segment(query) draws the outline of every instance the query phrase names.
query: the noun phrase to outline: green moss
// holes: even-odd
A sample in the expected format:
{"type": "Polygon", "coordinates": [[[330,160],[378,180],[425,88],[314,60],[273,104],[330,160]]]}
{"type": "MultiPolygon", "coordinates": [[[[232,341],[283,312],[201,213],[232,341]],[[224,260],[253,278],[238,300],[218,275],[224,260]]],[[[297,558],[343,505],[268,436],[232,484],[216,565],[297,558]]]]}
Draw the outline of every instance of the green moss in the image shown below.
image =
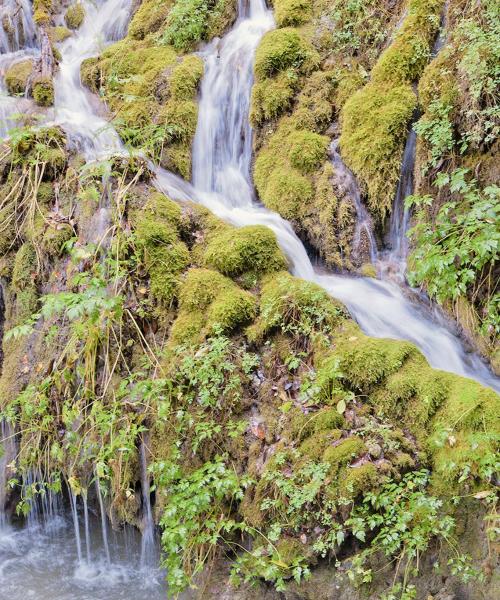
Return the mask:
{"type": "Polygon", "coordinates": [[[290,220],[299,219],[312,200],[314,193],[312,182],[307,178],[295,170],[289,170],[285,167],[278,167],[272,170],[268,178],[264,178],[264,157],[261,153],[255,164],[254,178],[259,192],[260,198],[269,209],[277,212],[284,218],[290,220]]]}
{"type": "Polygon", "coordinates": [[[54,102],[54,89],[53,82],[51,78],[40,78],[35,81],[33,85],[32,92],[33,98],[38,106],[47,107],[52,106],[54,102]]]}
{"type": "Polygon", "coordinates": [[[342,131],[340,142],[343,156],[347,164],[361,180],[368,192],[368,201],[371,211],[377,218],[382,219],[390,212],[399,175],[408,125],[416,106],[416,97],[411,84],[421,73],[429,57],[432,40],[439,26],[439,15],[443,0],[411,0],[409,8],[409,13],[392,44],[386,49],[373,69],[371,82],[352,96],[345,104],[342,111],[342,131]]]}
{"type": "MultiPolygon", "coordinates": [[[[326,449],[334,442],[338,441],[342,435],[342,431],[338,429],[334,429],[330,431],[321,431],[313,434],[308,437],[300,444],[299,449],[300,454],[306,462],[307,461],[312,460],[317,461],[321,460],[326,449]]],[[[302,462],[300,459],[298,462],[302,462]]]]}
{"type": "Polygon", "coordinates": [[[391,83],[395,84],[414,81],[422,72],[430,56],[431,45],[439,27],[440,13],[445,0],[411,0],[409,7],[409,12],[391,45],[382,53],[372,72],[372,80],[378,82],[391,83]]]}
{"type": "MultiPolygon", "coordinates": [[[[343,336],[336,339],[336,348],[331,358],[325,361],[321,368],[326,380],[333,366],[338,363],[344,380],[355,388],[366,392],[373,386],[382,381],[388,376],[400,369],[407,358],[418,351],[412,343],[386,339],[368,338],[357,327],[353,326],[343,336]]],[[[335,374],[336,369],[332,369],[335,374]]]]}
{"type": "Polygon", "coordinates": [[[257,303],[253,295],[239,288],[232,281],[216,271],[195,268],[189,270],[185,279],[180,286],[179,293],[180,312],[171,332],[170,343],[174,345],[188,341],[198,341],[213,331],[216,324],[225,332],[231,332],[252,320],[256,316],[257,303]]]}
{"type": "Polygon", "coordinates": [[[175,100],[187,100],[192,99],[196,95],[199,83],[203,75],[204,69],[203,60],[198,56],[192,55],[184,58],[180,64],[175,67],[169,81],[169,89],[171,97],[175,100]]]}
{"type": "Polygon", "coordinates": [[[312,4],[311,0],[274,0],[275,16],[278,27],[297,26],[302,25],[310,19],[312,15],[312,4]]]}
{"type": "Polygon", "coordinates": [[[203,62],[199,57],[189,56],[180,59],[172,48],[167,46],[156,46],[153,39],[138,41],[129,37],[106,49],[99,59],[87,59],[81,65],[81,80],[91,89],[104,95],[111,109],[117,116],[116,125],[122,137],[131,145],[141,147],[163,165],[189,180],[191,172],[191,145],[197,125],[197,108],[196,97],[197,87],[203,73],[203,62]]]}
{"type": "Polygon", "coordinates": [[[12,278],[12,287],[17,292],[33,287],[38,268],[38,264],[35,249],[31,243],[24,243],[17,252],[15,257],[12,278]]]}
{"type": "Polygon", "coordinates": [[[362,439],[354,436],[341,441],[342,442],[330,446],[325,449],[323,455],[322,460],[330,465],[330,469],[329,473],[334,478],[342,468],[345,467],[361,455],[366,452],[366,448],[362,439]]]}
{"type": "Polygon", "coordinates": [[[155,33],[159,31],[165,23],[172,4],[171,0],[143,0],[134,15],[129,26],[129,34],[133,39],[142,40],[147,36],[155,33]]]}
{"type": "Polygon", "coordinates": [[[56,226],[49,226],[44,233],[41,243],[42,248],[48,256],[53,257],[60,255],[64,243],[74,236],[73,228],[68,224],[63,224],[56,226]]]}
{"type": "Polygon", "coordinates": [[[319,56],[307,40],[297,31],[292,28],[284,28],[268,32],[263,38],[256,52],[254,69],[257,81],[270,77],[289,68],[293,68],[302,74],[306,74],[312,71],[319,61],[319,56]]]}
{"type": "Polygon", "coordinates": [[[138,218],[135,229],[135,233],[138,247],[142,252],[143,262],[149,276],[151,293],[156,302],[163,306],[169,306],[175,298],[181,274],[188,266],[190,262],[190,253],[185,243],[180,240],[177,228],[180,220],[180,209],[171,200],[160,194],[153,194],[138,218]]]}
{"type": "Polygon", "coordinates": [[[390,85],[370,83],[351,97],[346,103],[342,112],[342,132],[340,138],[340,146],[344,160],[359,178],[368,192],[368,202],[372,213],[381,219],[391,210],[396,184],[399,179],[402,156],[409,122],[416,106],[416,97],[410,84],[390,85]]]}
{"type": "Polygon", "coordinates": [[[293,131],[288,138],[289,147],[288,152],[289,158],[291,165],[303,174],[311,173],[317,169],[327,157],[327,148],[329,140],[326,136],[322,136],[308,131],[293,131]]]}
{"type": "Polygon", "coordinates": [[[382,478],[376,467],[373,463],[368,462],[357,467],[348,469],[343,472],[343,475],[338,483],[338,492],[340,497],[348,499],[354,499],[361,494],[366,492],[378,486],[381,482],[382,478]]]}
{"type": "Polygon", "coordinates": [[[82,24],[85,18],[85,11],[84,6],[80,3],[76,3],[68,8],[65,14],[65,21],[68,28],[73,29],[78,29],[82,24]]]}
{"type": "Polygon", "coordinates": [[[60,43],[64,41],[72,35],[71,31],[67,28],[63,26],[57,26],[51,28],[49,32],[50,40],[51,38],[52,43],[60,43]]]}
{"type": "Polygon", "coordinates": [[[286,261],[277,243],[276,236],[269,228],[259,225],[247,226],[237,229],[230,229],[212,237],[207,246],[204,259],[207,265],[232,278],[247,272],[253,272],[260,276],[270,272],[283,270],[286,266],[286,261]]]}
{"type": "Polygon", "coordinates": [[[264,121],[274,119],[281,115],[284,111],[290,107],[296,91],[298,82],[295,72],[292,70],[288,70],[277,74],[274,78],[255,83],[252,89],[250,120],[253,126],[257,126],[264,121]]]}
{"type": "Polygon", "coordinates": [[[5,74],[5,83],[9,93],[15,95],[20,94],[24,94],[26,89],[28,78],[30,77],[33,67],[33,62],[30,60],[24,60],[9,67],[5,74]]]}
{"type": "Polygon", "coordinates": [[[299,336],[312,336],[318,331],[328,331],[336,325],[343,317],[343,308],[337,303],[321,288],[317,285],[294,277],[285,272],[267,278],[261,290],[260,316],[257,322],[248,332],[251,337],[256,339],[273,330],[281,330],[281,332],[299,336]]]}

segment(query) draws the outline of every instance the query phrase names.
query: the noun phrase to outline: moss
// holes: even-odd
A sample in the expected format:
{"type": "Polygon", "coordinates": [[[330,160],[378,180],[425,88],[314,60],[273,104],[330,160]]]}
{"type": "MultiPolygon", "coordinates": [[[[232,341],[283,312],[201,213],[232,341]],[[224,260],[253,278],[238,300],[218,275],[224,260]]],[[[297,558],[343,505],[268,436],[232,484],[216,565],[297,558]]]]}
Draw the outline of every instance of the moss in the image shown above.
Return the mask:
{"type": "Polygon", "coordinates": [[[85,10],[84,6],[80,3],[76,3],[68,8],[65,14],[65,21],[68,28],[74,30],[80,28],[85,18],[85,10]]]}
{"type": "Polygon", "coordinates": [[[340,138],[340,146],[344,160],[359,178],[368,191],[368,203],[373,214],[382,219],[391,209],[396,185],[399,178],[402,156],[407,133],[407,127],[416,106],[416,97],[410,84],[390,85],[371,83],[356,93],[346,103],[342,112],[342,132],[340,138]]]}
{"type": "Polygon", "coordinates": [[[49,32],[49,36],[52,43],[60,43],[64,41],[72,35],[71,31],[67,28],[63,26],[57,26],[51,28],[49,32]]]}
{"type": "Polygon", "coordinates": [[[278,330],[298,336],[311,336],[320,330],[327,331],[334,327],[343,318],[344,312],[340,304],[336,302],[321,288],[317,285],[294,277],[285,272],[268,277],[261,290],[260,317],[253,327],[247,332],[252,339],[258,339],[273,330],[278,330]]]}
{"type": "Polygon", "coordinates": [[[344,380],[357,389],[364,391],[369,391],[371,387],[382,381],[391,374],[400,369],[406,359],[417,351],[414,345],[408,342],[402,342],[394,340],[371,338],[364,335],[356,326],[351,326],[343,336],[336,339],[336,349],[330,358],[324,361],[321,367],[322,375],[326,382],[329,372],[333,372],[336,378],[338,370],[336,366],[338,364],[344,380]]]}
{"type": "Polygon", "coordinates": [[[204,258],[207,265],[230,277],[234,277],[248,271],[253,272],[260,276],[270,272],[283,270],[286,266],[286,261],[278,245],[275,234],[267,227],[259,225],[247,226],[237,229],[230,229],[212,237],[207,246],[204,258]]]}
{"type": "Polygon", "coordinates": [[[285,167],[278,167],[271,171],[269,178],[265,179],[262,166],[263,164],[263,155],[260,155],[255,164],[255,171],[254,175],[259,194],[263,202],[269,209],[277,212],[284,218],[289,220],[300,219],[305,207],[308,206],[312,199],[314,194],[313,186],[309,179],[302,175],[297,170],[289,170],[285,167]]]}
{"type": "Polygon", "coordinates": [[[275,0],[274,4],[275,12],[275,16],[278,27],[299,26],[307,22],[312,17],[312,4],[311,0],[275,0]]]}
{"type": "Polygon", "coordinates": [[[41,242],[41,246],[48,256],[53,257],[60,255],[64,243],[74,236],[73,228],[68,223],[55,226],[49,226],[44,234],[41,242]]]}
{"type": "Polygon", "coordinates": [[[331,445],[325,449],[322,458],[323,461],[329,464],[330,468],[329,472],[332,477],[335,477],[342,468],[345,467],[362,454],[366,452],[366,447],[362,439],[354,436],[341,441],[341,442],[336,445],[331,445]]]}
{"type": "Polygon", "coordinates": [[[372,80],[345,103],[342,112],[342,130],[340,144],[345,162],[356,174],[367,189],[369,205],[372,213],[381,220],[390,212],[399,175],[408,125],[416,106],[416,97],[411,84],[421,73],[429,57],[430,45],[439,25],[439,15],[443,0],[411,0],[409,8],[409,13],[394,41],[383,53],[372,71],[372,80]]]}
{"type": "Polygon", "coordinates": [[[230,332],[252,320],[256,316],[257,303],[253,295],[241,289],[233,282],[216,271],[207,269],[191,268],[179,289],[179,296],[180,310],[179,315],[173,326],[170,337],[170,344],[176,344],[201,340],[204,336],[212,332],[215,326],[220,326],[224,332],[230,332]]]}
{"type": "Polygon", "coordinates": [[[136,223],[135,232],[137,244],[142,253],[143,261],[149,276],[151,293],[156,302],[163,306],[169,306],[175,298],[181,274],[188,266],[190,262],[190,253],[185,243],[180,240],[177,228],[180,220],[180,210],[174,202],[160,194],[153,194],[138,218],[136,223]]]}
{"type": "MultiPolygon", "coordinates": [[[[334,442],[338,441],[342,435],[342,431],[338,429],[334,429],[330,431],[321,431],[313,434],[308,437],[300,444],[299,449],[300,454],[306,462],[311,460],[320,461],[322,458],[326,448],[328,447],[334,442]]],[[[302,462],[300,459],[298,462],[302,462]]]]}
{"type": "Polygon", "coordinates": [[[322,136],[305,130],[292,132],[288,138],[289,146],[288,154],[291,165],[303,174],[306,174],[315,171],[327,157],[327,148],[329,140],[326,136],[322,136]]]}
{"type": "Polygon", "coordinates": [[[196,96],[199,83],[203,75],[204,69],[204,65],[203,60],[198,56],[192,55],[184,58],[180,64],[175,67],[169,81],[169,90],[171,97],[175,100],[183,100],[190,99],[196,96]]]}
{"type": "Polygon", "coordinates": [[[340,497],[350,499],[354,499],[361,494],[375,488],[380,484],[382,479],[376,467],[373,463],[368,462],[357,467],[345,470],[338,484],[338,492],[340,497]]]}
{"type": "Polygon", "coordinates": [[[312,71],[319,61],[319,56],[307,40],[296,30],[292,28],[283,28],[266,33],[261,42],[256,52],[254,67],[255,74],[258,81],[272,76],[280,72],[292,67],[302,74],[306,74],[312,71]]]}
{"type": "Polygon", "coordinates": [[[142,40],[147,36],[155,33],[161,29],[165,22],[172,4],[171,0],[144,0],[140,5],[133,17],[129,26],[129,34],[133,39],[142,40]]]}
{"type": "Polygon", "coordinates": [[[31,74],[33,67],[33,62],[30,60],[24,60],[9,67],[5,74],[5,84],[10,94],[24,94],[26,90],[28,80],[31,74]]]}
{"type": "Polygon", "coordinates": [[[381,82],[398,84],[404,82],[414,81],[422,72],[429,58],[432,41],[439,27],[440,15],[444,0],[410,0],[408,14],[390,46],[382,53],[372,72],[372,80],[381,82]]]}
{"type": "Polygon", "coordinates": [[[288,70],[277,74],[274,78],[255,83],[252,89],[250,120],[253,126],[257,126],[264,121],[274,119],[281,115],[284,111],[290,107],[297,88],[297,78],[293,70],[288,70]]]}
{"type": "Polygon", "coordinates": [[[99,59],[87,59],[81,65],[81,80],[91,89],[104,95],[111,109],[117,115],[117,127],[121,135],[130,144],[144,149],[164,166],[189,179],[191,172],[191,145],[197,125],[196,91],[203,72],[203,61],[197,56],[188,56],[180,59],[171,47],[155,45],[152,39],[140,41],[127,38],[106,49],[99,59]]]}
{"type": "Polygon", "coordinates": [[[52,106],[54,102],[54,89],[53,82],[51,78],[38,78],[33,85],[32,92],[33,98],[38,106],[47,107],[52,106]]]}
{"type": "Polygon", "coordinates": [[[15,257],[12,278],[12,287],[17,292],[33,287],[38,267],[37,258],[35,250],[31,243],[24,243],[17,252],[15,257]]]}

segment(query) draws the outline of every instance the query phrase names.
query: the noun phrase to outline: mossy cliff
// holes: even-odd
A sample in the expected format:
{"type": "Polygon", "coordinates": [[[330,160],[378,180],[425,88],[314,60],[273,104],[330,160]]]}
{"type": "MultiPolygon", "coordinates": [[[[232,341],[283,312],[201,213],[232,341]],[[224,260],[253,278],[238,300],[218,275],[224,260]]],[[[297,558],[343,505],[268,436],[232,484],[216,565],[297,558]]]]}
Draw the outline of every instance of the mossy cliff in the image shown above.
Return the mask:
{"type": "MultiPolygon", "coordinates": [[[[255,82],[252,93],[251,121],[257,130],[256,157],[254,179],[260,197],[264,204],[292,221],[299,235],[317,249],[327,264],[336,268],[352,269],[360,266],[353,258],[353,240],[356,216],[353,200],[342,186],[329,159],[327,151],[332,133],[338,137],[340,126],[331,127],[340,117],[342,125],[342,155],[359,178],[360,174],[348,156],[349,114],[362,114],[352,104],[355,92],[364,86],[373,67],[381,80],[385,70],[394,71],[394,67],[389,65],[391,47],[403,42],[394,41],[380,58],[380,66],[376,61],[405,8],[403,2],[389,8],[383,3],[365,2],[356,4],[295,2],[275,2],[275,13],[278,29],[265,35],[257,51],[255,66],[255,82]],[[285,154],[293,145],[295,160],[285,154]],[[343,110],[346,101],[351,102],[352,109],[343,110]],[[388,12],[395,15],[388,22],[388,12]],[[303,155],[305,164],[299,164],[303,155]],[[321,137],[328,131],[329,137],[321,137]]],[[[373,147],[383,148],[396,166],[390,186],[395,185],[401,157],[387,143],[385,128],[390,132],[394,130],[392,119],[400,118],[404,133],[416,102],[412,90],[405,95],[393,89],[393,80],[385,86],[389,115],[384,124],[376,112],[385,100],[377,93],[372,103],[372,114],[356,119],[356,131],[361,131],[366,121],[366,129],[362,135],[364,144],[374,146],[365,148],[367,156],[373,157],[373,147]]],[[[416,21],[408,16],[398,38],[412,46],[410,21],[416,21]]],[[[386,158],[373,161],[381,168],[380,181],[387,183],[386,158]]],[[[369,102],[361,100],[363,110],[369,111],[369,102]]],[[[357,151],[364,152],[358,142],[352,142],[357,151]]]]}
{"type": "Polygon", "coordinates": [[[144,2],[139,6],[130,23],[127,37],[106,49],[98,58],[87,59],[83,64],[81,74],[83,83],[104,98],[115,118],[115,124],[123,140],[127,143],[145,150],[163,166],[190,180],[191,173],[191,146],[196,128],[198,113],[196,99],[199,82],[203,74],[203,61],[197,56],[185,53],[195,48],[197,43],[222,34],[235,18],[235,4],[230,0],[221,0],[215,4],[204,1],[180,0],[174,4],[170,1],[144,2]]]}
{"type": "MultiPolygon", "coordinates": [[[[225,555],[230,560],[231,586],[261,585],[262,579],[297,598],[307,598],[309,573],[321,575],[325,560],[339,556],[355,562],[330,569],[333,576],[358,576],[399,556],[412,562],[411,545],[418,535],[422,554],[440,532],[459,541],[460,496],[470,497],[469,511],[491,510],[498,425],[498,395],[475,382],[431,369],[413,344],[365,337],[344,308],[317,285],[292,277],[272,231],[259,225],[235,229],[194,203],[177,204],[152,188],[148,169],[142,160],[112,159],[90,166],[65,151],[64,137],[58,129],[27,130],[17,144],[5,148],[1,165],[3,214],[1,274],[6,313],[5,361],[0,383],[1,414],[18,427],[20,444],[11,502],[26,510],[32,488],[21,483],[28,472],[39,473],[38,489],[69,487],[78,495],[97,477],[105,492],[107,512],[115,525],[141,522],[138,446],[147,431],[148,456],[155,482],[155,517],[160,524],[171,591],[194,583],[210,561],[225,555]],[[376,536],[383,523],[396,536],[399,516],[405,519],[405,535],[391,548],[376,536]],[[406,512],[387,515],[384,508],[402,505],[406,512]],[[387,504],[371,505],[370,494],[386,499],[387,504]],[[374,552],[387,553],[387,558],[374,559],[374,552]]],[[[459,581],[459,572],[445,566],[446,590],[459,581]]],[[[477,598],[478,583],[471,579],[466,585],[471,598],[477,598]]],[[[476,568],[486,556],[480,550],[468,569],[476,568]]],[[[440,562],[446,563],[450,546],[439,549],[440,562]]],[[[490,585],[485,562],[483,586],[490,585]]],[[[394,573],[396,583],[411,584],[394,573]]]]}
{"type": "Polygon", "coordinates": [[[414,222],[417,226],[411,238],[413,254],[410,258],[410,271],[414,282],[422,285],[445,306],[461,326],[465,334],[491,361],[496,373],[500,372],[498,291],[492,282],[499,279],[498,251],[487,253],[478,261],[476,240],[483,236],[495,247],[498,237],[493,221],[498,220],[498,155],[498,120],[494,115],[499,95],[492,93],[496,58],[499,50],[493,40],[498,36],[499,27],[495,4],[487,1],[476,11],[457,2],[449,2],[444,17],[445,27],[442,48],[424,70],[418,86],[419,108],[422,114],[415,126],[417,133],[416,189],[417,199],[414,222]],[[447,233],[440,228],[448,221],[446,214],[451,210],[461,227],[465,226],[463,216],[476,211],[466,238],[471,242],[467,248],[453,245],[449,248],[436,237],[432,240],[436,258],[448,251],[463,258],[457,259],[454,277],[441,287],[438,283],[440,276],[431,268],[425,271],[418,268],[423,256],[429,256],[425,236],[432,231],[439,232],[440,237],[446,239],[447,233]],[[458,291],[455,277],[460,279],[467,269],[470,274],[458,291]],[[487,231],[488,222],[493,229],[487,231]]]}

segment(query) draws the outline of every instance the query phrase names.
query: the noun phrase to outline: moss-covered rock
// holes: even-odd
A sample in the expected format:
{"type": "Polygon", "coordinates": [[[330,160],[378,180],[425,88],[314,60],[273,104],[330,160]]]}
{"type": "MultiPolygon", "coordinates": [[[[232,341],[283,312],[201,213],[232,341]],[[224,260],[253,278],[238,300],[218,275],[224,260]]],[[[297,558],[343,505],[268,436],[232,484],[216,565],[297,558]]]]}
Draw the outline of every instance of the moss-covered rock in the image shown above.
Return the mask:
{"type": "Polygon", "coordinates": [[[246,272],[253,272],[259,277],[273,271],[283,270],[286,266],[286,261],[277,243],[274,233],[265,226],[256,225],[243,227],[238,229],[230,229],[212,237],[207,246],[205,254],[205,261],[207,265],[230,277],[235,277],[246,272]]]}
{"type": "Polygon", "coordinates": [[[257,301],[253,295],[241,289],[232,281],[216,271],[205,269],[190,269],[179,290],[180,313],[171,330],[170,343],[174,345],[197,342],[201,341],[202,337],[213,332],[216,326],[225,332],[230,332],[254,319],[257,311],[257,301]]]}
{"type": "Polygon", "coordinates": [[[296,27],[308,22],[312,15],[312,4],[311,0],[275,0],[274,4],[275,12],[275,16],[278,27],[285,27],[289,26],[296,27]]]}
{"type": "Polygon", "coordinates": [[[25,93],[28,81],[33,69],[33,64],[32,60],[24,60],[9,67],[5,74],[5,84],[10,94],[16,95],[25,93]]]}
{"type": "Polygon", "coordinates": [[[78,2],[68,8],[65,14],[65,21],[68,28],[74,30],[80,28],[85,18],[85,10],[84,5],[78,2]]]}
{"type": "Polygon", "coordinates": [[[38,106],[47,107],[52,106],[54,102],[54,89],[53,80],[50,78],[39,78],[34,81],[32,90],[32,94],[33,98],[38,106]]]}

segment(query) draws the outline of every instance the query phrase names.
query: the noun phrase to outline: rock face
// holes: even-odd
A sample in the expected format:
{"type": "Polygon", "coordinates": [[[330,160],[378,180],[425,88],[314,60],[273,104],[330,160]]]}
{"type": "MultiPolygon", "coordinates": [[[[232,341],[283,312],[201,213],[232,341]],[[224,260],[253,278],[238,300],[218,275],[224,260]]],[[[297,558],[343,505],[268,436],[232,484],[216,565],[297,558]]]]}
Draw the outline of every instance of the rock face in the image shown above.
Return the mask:
{"type": "MultiPolygon", "coordinates": [[[[0,249],[2,360],[0,383],[0,416],[16,435],[17,446],[0,459],[0,486],[11,476],[18,480],[8,498],[0,491],[0,505],[25,507],[30,490],[84,494],[99,479],[102,505],[114,526],[144,523],[145,508],[160,529],[170,592],[186,599],[210,598],[284,600],[477,600],[496,597],[495,540],[499,418],[498,394],[472,380],[433,369],[412,342],[366,337],[343,305],[314,283],[293,276],[273,230],[263,225],[233,226],[192,201],[176,202],[159,191],[150,159],[189,179],[203,62],[195,49],[222,32],[235,20],[235,2],[221,0],[144,1],[136,5],[127,36],[82,63],[82,82],[105,100],[123,140],[142,152],[87,161],[68,145],[63,130],[56,126],[23,127],[4,144],[0,156],[0,249]]],[[[367,273],[391,211],[407,132],[419,104],[416,192],[423,197],[413,218],[417,225],[411,262],[426,264],[418,249],[438,246],[427,226],[442,226],[443,206],[477,243],[486,259],[469,266],[475,281],[462,280],[461,297],[442,298],[493,356],[496,338],[493,234],[485,241],[474,225],[491,225],[496,213],[482,205],[495,195],[485,184],[494,176],[490,79],[479,87],[469,65],[475,60],[489,74],[491,7],[486,1],[479,17],[455,1],[426,0],[311,3],[306,0],[275,0],[276,29],[265,34],[256,53],[250,118],[255,129],[253,177],[260,201],[286,218],[330,267],[367,273]],[[449,44],[432,59],[430,55],[441,21],[449,30],[449,44]],[[485,210],[470,222],[459,218],[480,205],[485,210]],[[477,183],[455,172],[466,167],[476,170],[477,183]],[[482,42],[470,55],[463,41],[482,42]],[[438,169],[446,181],[433,185],[438,169]]],[[[55,3],[36,0],[34,16],[39,28],[40,56],[35,63],[14,65],[5,77],[11,93],[21,93],[31,85],[34,99],[43,108],[53,104],[53,77],[57,67],[56,24],[62,22],[55,3]]],[[[65,15],[74,36],[84,16],[78,3],[65,15]]],[[[437,291],[431,267],[412,276],[437,291]]],[[[458,254],[441,274],[464,267],[458,254]]]]}

